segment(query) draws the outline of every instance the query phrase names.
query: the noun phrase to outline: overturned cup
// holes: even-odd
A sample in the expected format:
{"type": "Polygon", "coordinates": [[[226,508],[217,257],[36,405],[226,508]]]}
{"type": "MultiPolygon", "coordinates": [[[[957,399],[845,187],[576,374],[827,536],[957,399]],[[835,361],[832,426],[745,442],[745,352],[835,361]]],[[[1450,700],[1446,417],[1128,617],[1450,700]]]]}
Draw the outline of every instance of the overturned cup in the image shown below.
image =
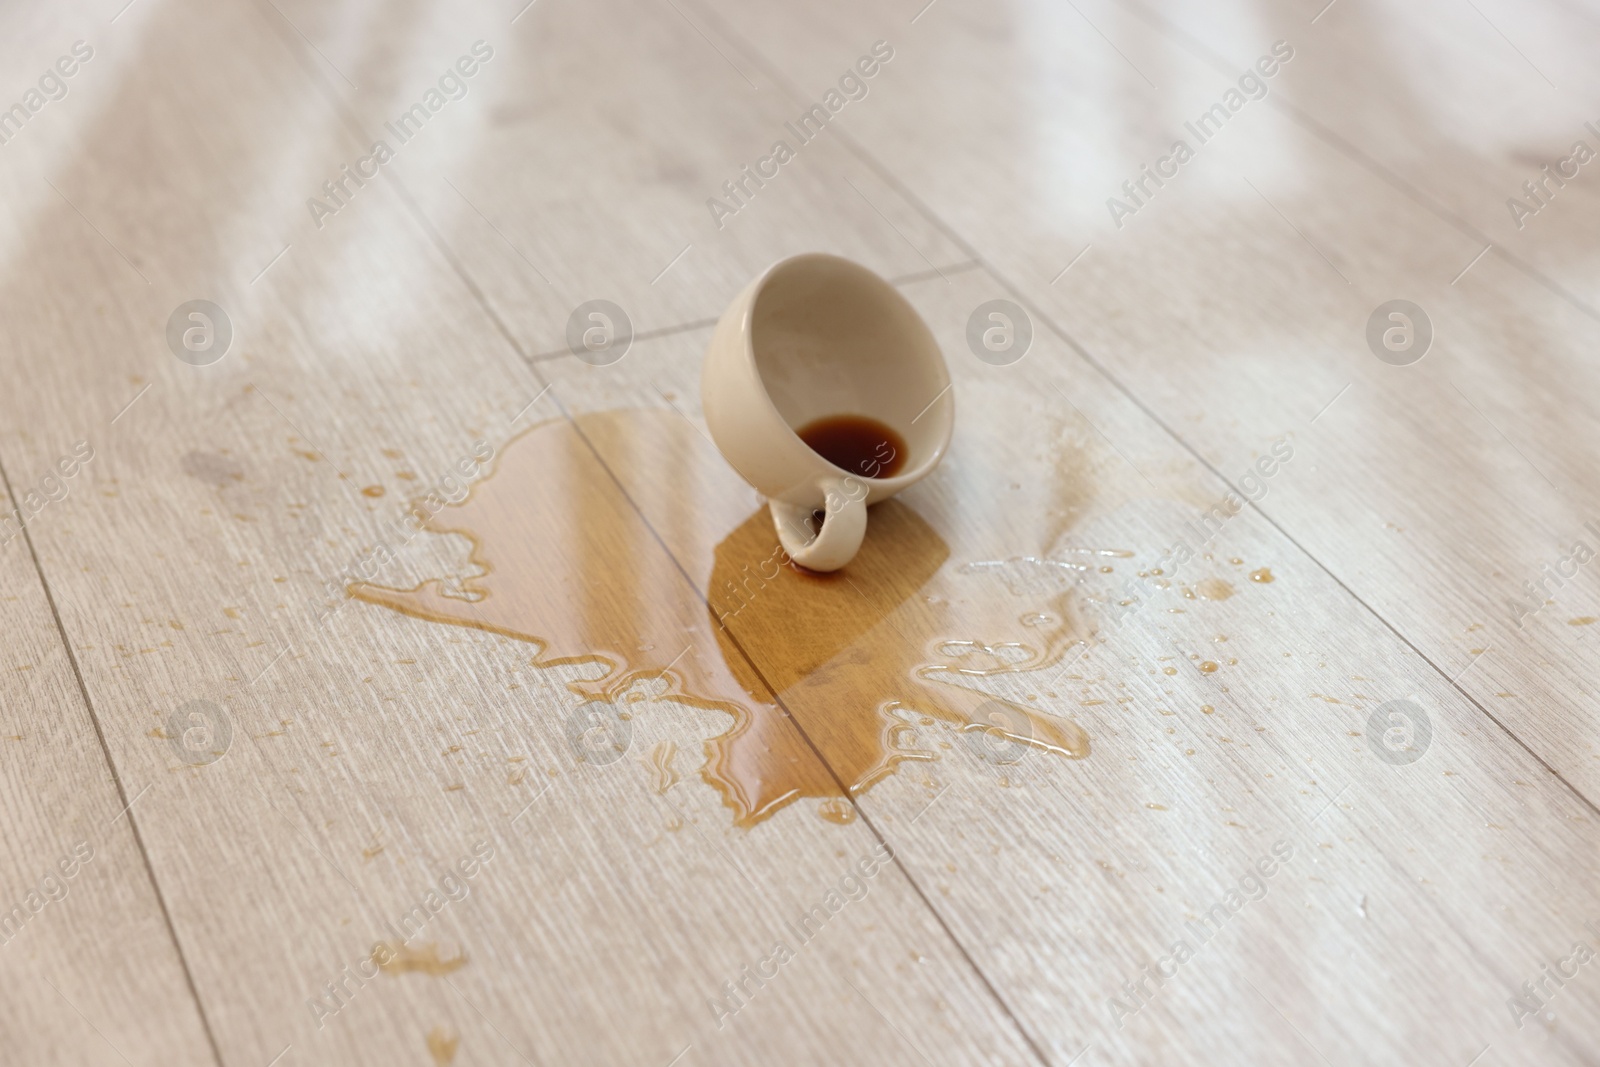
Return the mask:
{"type": "Polygon", "coordinates": [[[702,406],[712,438],[725,458],[746,481],[767,498],[781,544],[793,561],[814,571],[837,571],[853,558],[865,537],[868,505],[887,499],[932,472],[947,450],[953,430],[954,404],[947,365],[928,327],[896,288],[867,268],[837,256],[813,253],[780,260],[762,273],[727,308],[716,327],[702,369],[702,406]]]}

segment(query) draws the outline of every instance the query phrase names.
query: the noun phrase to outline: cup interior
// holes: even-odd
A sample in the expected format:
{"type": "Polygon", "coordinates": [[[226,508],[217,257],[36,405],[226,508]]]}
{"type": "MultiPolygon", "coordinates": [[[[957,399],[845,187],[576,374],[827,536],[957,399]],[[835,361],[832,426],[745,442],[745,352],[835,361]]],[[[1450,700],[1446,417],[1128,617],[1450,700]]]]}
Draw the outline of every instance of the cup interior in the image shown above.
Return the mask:
{"type": "Polygon", "coordinates": [[[900,293],[870,270],[836,256],[805,255],[777,265],[768,276],[752,307],[751,341],[756,368],[770,400],[792,430],[797,431],[818,420],[838,416],[866,416],[886,424],[904,440],[908,455],[891,481],[914,477],[937,459],[949,439],[953,408],[949,396],[933,403],[951,383],[943,358],[927,326],[900,293]]]}

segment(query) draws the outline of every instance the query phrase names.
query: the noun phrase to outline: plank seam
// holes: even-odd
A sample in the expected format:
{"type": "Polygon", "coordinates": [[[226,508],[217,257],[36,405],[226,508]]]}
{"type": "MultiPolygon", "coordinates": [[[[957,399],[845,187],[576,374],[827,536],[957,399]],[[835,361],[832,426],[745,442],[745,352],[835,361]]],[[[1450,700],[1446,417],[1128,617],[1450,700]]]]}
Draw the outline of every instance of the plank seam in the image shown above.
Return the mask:
{"type": "MultiPolygon", "coordinates": [[[[550,358],[550,353],[531,357],[519,343],[473,279],[421,210],[398,176],[390,176],[398,195],[415,222],[426,232],[454,271],[537,382],[546,385],[537,371],[537,364],[550,358]]],[[[1048,1067],[1050,1060],[967,950],[896,853],[891,858],[951,945],[970,968],[977,980],[1039,1064],[1048,1067]]],[[[887,840],[839,781],[838,775],[817,750],[813,742],[783,704],[764,675],[730,632],[739,653],[756,673],[808,746],[840,787],[842,795],[857,811],[864,824],[878,841],[887,844],[887,840]]],[[[651,535],[665,549],[659,534],[622,487],[615,474],[576,424],[560,400],[556,398],[564,416],[612,480],[651,535]]],[[[353,132],[360,134],[359,122],[348,111],[319,71],[308,68],[309,74],[320,87],[325,99],[353,132]]],[[[948,269],[965,271],[982,267],[984,262],[962,243],[967,259],[948,269]]],[[[653,337],[690,330],[716,321],[704,320],[650,332],[653,337]]],[[[668,549],[666,555],[703,602],[709,603],[696,584],[684,573],[681,561],[668,549]]],[[[937,275],[940,269],[935,267],[932,272],[920,272],[895,279],[899,283],[937,275]]],[[[299,55],[299,48],[291,41],[285,41],[286,47],[299,55]]]]}
{"type": "MultiPolygon", "coordinates": [[[[933,225],[982,264],[986,272],[1083,359],[1205,469],[1237,494],[1239,489],[1225,475],[1140,398],[1123,381],[1052,318],[1041,311],[1027,293],[992,264],[898,180],[899,179],[849,135],[838,130],[842,142],[933,225]]],[[[1452,688],[1493,723],[1600,819],[1600,807],[1459,684],[1368,602],[1354,592],[1331,568],[1293,537],[1254,501],[1249,506],[1281,535],[1440,676],[1452,688]]],[[[1600,320],[1600,315],[1577,301],[1574,306],[1600,320]]]]}
{"type": "MultiPolygon", "coordinates": [[[[900,853],[863,808],[798,720],[787,707],[779,693],[733,631],[723,627],[724,632],[819,762],[828,772],[843,797],[878,842],[891,848],[891,860],[942,931],[951,945],[967,963],[995,1004],[1012,1024],[1017,1034],[1043,1065],[1049,1065],[1049,1060],[947,923],[926,892],[901,859],[900,853]]],[[[557,397],[563,415],[606,473],[696,595],[711,609],[708,593],[702,592],[656,529],[633,499],[605,459],[557,397]]]]}
{"type": "MultiPolygon", "coordinates": [[[[20,531],[53,618],[59,638],[67,655],[79,693],[92,723],[106,766],[110,773],[150,884],[215,1062],[220,1067],[224,1061],[211,1023],[199,996],[194,976],[173,922],[170,910],[157,878],[126,789],[111,753],[100,718],[88,689],[75,651],[65,628],[57,603],[28,528],[25,524],[20,531]]],[[[18,504],[2,458],[0,459],[0,481],[13,508],[18,504]]]]}

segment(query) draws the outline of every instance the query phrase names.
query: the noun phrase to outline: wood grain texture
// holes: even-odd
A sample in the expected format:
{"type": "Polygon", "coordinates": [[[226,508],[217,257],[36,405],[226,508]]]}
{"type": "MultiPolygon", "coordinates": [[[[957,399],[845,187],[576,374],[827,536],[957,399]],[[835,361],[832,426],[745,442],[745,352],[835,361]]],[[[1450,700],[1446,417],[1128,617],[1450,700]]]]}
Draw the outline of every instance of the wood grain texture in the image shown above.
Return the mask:
{"type": "MultiPolygon", "coordinates": [[[[1571,558],[1577,541],[1595,548],[1596,484],[1587,456],[1593,452],[1595,319],[1592,187],[1574,179],[1519,233],[1503,206],[1530,169],[1528,138],[1572,117],[1567,106],[1530,106],[1514,88],[1537,75],[1513,45],[1491,34],[1501,50],[1491,62],[1469,46],[1478,29],[1436,19],[1418,49],[1457,74],[1445,81],[1392,65],[1388,76],[1410,78],[1417,103],[1417,111],[1372,108],[1373,121],[1337,130],[1353,144],[1354,164],[1302,137],[1305,151],[1334,183],[1360,189],[1375,222],[1341,230],[1324,204],[1311,200],[1294,217],[1330,236],[1321,244],[1348,266],[1362,296],[1334,316],[1313,311],[1310,284],[1271,294],[1272,304],[1295,316],[1297,332],[1348,357],[1323,364],[1353,386],[1312,444],[1323,456],[1315,482],[1296,482],[1271,514],[1473,696],[1592,799],[1598,792],[1590,675],[1596,656],[1585,630],[1597,607],[1594,582],[1571,558]],[[1362,305],[1403,291],[1432,310],[1437,349],[1419,364],[1398,370],[1375,364],[1350,342],[1362,305]],[[1438,223],[1408,209],[1409,196],[1383,193],[1384,179],[1422,189],[1438,223]],[[1393,157],[1407,137],[1441,165],[1424,167],[1393,157]],[[1475,115],[1483,126],[1460,132],[1441,118],[1444,111],[1475,115]],[[1482,233],[1495,247],[1477,263],[1472,245],[1482,233]],[[1494,94],[1519,106],[1497,111],[1481,105],[1494,94]],[[1465,457],[1463,463],[1437,464],[1439,456],[1465,457]],[[1467,256],[1452,273],[1449,255],[1467,256]],[[1470,83],[1477,101],[1456,91],[1470,83]],[[1360,168],[1385,168],[1364,180],[1360,168]],[[1499,68],[1508,54],[1517,69],[1499,68]]],[[[1313,113],[1330,76],[1326,45],[1314,39],[1301,82],[1285,79],[1289,97],[1313,113]]],[[[1535,35],[1567,47],[1593,33],[1593,22],[1553,7],[1507,25],[1557,24],[1535,35]]],[[[1220,419],[1196,419],[1195,446],[1218,458],[1237,454],[1220,419]]],[[[1175,422],[1196,403],[1234,406],[1197,381],[1169,411],[1175,422]]],[[[1233,374],[1227,356],[1209,357],[1206,378],[1214,382],[1233,374]]],[[[1350,77],[1351,93],[1374,92],[1373,78],[1350,77]]],[[[1600,149],[1600,138],[1578,122],[1572,135],[1600,149]]],[[[1567,65],[1561,81],[1585,76],[1582,66],[1567,65]]]]}
{"type": "MultiPolygon", "coordinates": [[[[0,1026],[0,1039],[16,1062],[46,1064],[215,1063],[193,992],[174,943],[162,901],[126,811],[142,801],[145,784],[114,781],[23,534],[8,535],[0,550],[0,617],[8,640],[0,675],[0,810],[5,811],[5,831],[0,849],[0,986],[8,1007],[0,1026]]],[[[64,484],[82,493],[84,476],[48,483],[54,493],[64,484]]],[[[12,482],[17,506],[27,493],[12,482]]]]}
{"type": "MultiPolygon", "coordinates": [[[[1228,490],[1059,339],[1042,334],[1022,363],[993,369],[963,351],[967,310],[1005,290],[977,271],[907,287],[952,362],[959,429],[945,466],[870,520],[888,519],[885,554],[919,544],[905,529],[922,522],[948,549],[938,562],[946,583],[986,561],[1012,561],[1014,581],[1042,606],[1056,590],[1026,559],[1075,563],[1082,548],[1130,550],[1068,582],[1083,658],[1059,668],[968,681],[973,689],[1081,723],[1094,751],[1082,762],[1037,756],[989,767],[924,721],[918,747],[936,754],[873,787],[858,800],[1037,1043],[1061,1063],[1093,1047],[1089,1062],[1261,1062],[1312,1056],[1397,1058],[1439,1048],[1577,1063],[1599,1017],[1584,997],[1560,1005],[1560,1040],[1519,1033],[1504,1002],[1547,947],[1584,935],[1594,877],[1571,867],[1594,852],[1594,813],[1260,516],[1245,510],[1163,590],[1135,578],[1228,490]],[[1374,708],[1395,697],[1422,704],[1436,731],[1427,758],[1409,767],[1380,761],[1367,737],[1374,708]],[[1201,945],[1191,928],[1281,839],[1297,851],[1237,924],[1201,945]],[[1121,1028],[1108,1004],[1179,941],[1188,938],[1196,956],[1121,1028]],[[1121,628],[1106,621],[1130,576],[1141,603],[1121,628]],[[1415,1014],[1397,1022],[1387,1005],[1420,995],[1415,1014]],[[1410,969],[1422,957],[1451,963],[1410,969]],[[1250,581],[1264,565],[1276,580],[1250,581]]],[[[695,392],[703,333],[651,341],[635,367],[589,368],[572,359],[540,364],[558,396],[690,575],[716,600],[730,545],[763,559],[776,537],[744,534],[757,502],[694,428],[695,392]],[[616,418],[616,408],[662,408],[664,398],[683,415],[616,418]]],[[[824,753],[837,716],[868,716],[883,699],[925,700],[909,673],[941,658],[951,640],[994,638],[883,597],[865,568],[861,627],[831,657],[776,693],[824,753]],[[853,663],[877,663],[877,689],[834,683],[863,676],[853,663]]],[[[763,616],[764,597],[782,598],[781,583],[815,581],[786,570],[725,621],[767,679],[788,677],[804,625],[782,610],[763,616]]]]}
{"type": "Polygon", "coordinates": [[[1591,168],[1572,160],[1566,176],[1545,177],[1542,167],[1572,157],[1575,141],[1600,152],[1600,116],[1594,111],[1595,71],[1584,59],[1600,38],[1600,18],[1579,4],[1361,4],[1330,10],[1313,24],[1295,4],[1249,3],[1210,6],[1204,19],[1191,11],[1135,6],[1151,32],[1164,35],[1227,78],[1252,61],[1262,39],[1288,38],[1298,46],[1293,77],[1283,79],[1277,104],[1289,107],[1307,131],[1342,150],[1452,226],[1527,270],[1546,285],[1595,311],[1595,219],[1600,187],[1591,168]],[[1529,192],[1523,182],[1542,182],[1529,192]]]}
{"type": "MultiPolygon", "coordinates": [[[[385,138],[397,149],[391,169],[524,353],[534,356],[567,351],[567,319],[581,302],[605,298],[621,306],[641,334],[717,317],[729,295],[776,257],[820,249],[852,257],[889,276],[936,272],[965,258],[947,237],[824,132],[803,145],[787,128],[800,114],[755,67],[729,59],[730,46],[680,5],[631,3],[539,4],[508,14],[501,2],[474,3],[418,6],[400,14],[380,5],[342,10],[311,3],[282,5],[296,26],[315,39],[333,39],[325,54],[355,85],[313,60],[317,80],[349,113],[366,140],[385,138]],[[399,145],[390,125],[480,40],[495,53],[466,84],[467,95],[446,105],[414,139],[399,145]],[[795,156],[766,180],[742,176],[781,139],[790,142],[795,156]],[[714,197],[736,206],[737,214],[717,216],[706,205],[714,197]],[[743,196],[722,191],[732,181],[743,182],[743,196]]],[[[843,70],[874,43],[863,38],[837,61],[843,70]]]]}
{"type": "MultiPolygon", "coordinates": [[[[130,815],[144,799],[147,782],[122,780],[108,760],[94,712],[88,705],[34,558],[30,538],[90,490],[81,463],[93,464],[92,446],[106,447],[109,425],[74,416],[39,430],[35,457],[8,451],[0,460],[5,491],[0,519],[0,626],[6,637],[0,680],[0,806],[5,828],[0,837],[0,993],[7,1007],[0,1021],[0,1042],[9,1061],[44,1064],[216,1064],[215,1050],[174,938],[167,906],[130,815]]],[[[2,237],[8,282],[27,272],[27,260],[18,261],[33,205],[53,192],[35,180],[24,195],[14,178],[63,135],[81,98],[51,100],[53,127],[42,119],[18,135],[12,115],[0,167],[8,180],[2,237]]],[[[81,13],[30,7],[0,12],[0,51],[7,71],[37,73],[50,67],[78,35],[92,34],[92,20],[81,13]]],[[[54,350],[48,338],[19,350],[8,344],[5,392],[15,396],[20,359],[47,360],[54,350]]]]}
{"type": "MultiPolygon", "coordinates": [[[[1062,329],[1216,472],[1245,469],[1262,439],[1293,431],[1312,459],[1259,507],[1547,763],[1593,798],[1597,760],[1585,626],[1569,624],[1594,616],[1591,579],[1566,585],[1545,609],[1518,620],[1526,586],[1566,558],[1595,514],[1591,471],[1593,309],[1520,260],[1490,254],[1459,278],[1483,247],[1473,230],[1404,187],[1403,177],[1349,151],[1272,95],[1248,105],[1168,183],[1116,226],[1105,203],[1165,151],[1233,82],[1189,52],[1190,41],[1131,9],[1084,9],[1110,40],[1082,34],[1084,16],[1011,13],[1005,29],[975,34],[988,15],[953,4],[945,21],[918,21],[928,46],[910,54],[877,110],[860,112],[859,143],[903,186],[1062,329]],[[1371,356],[1364,335],[1369,314],[1398,295],[1432,309],[1434,352],[1411,368],[1386,367],[1371,356]],[[898,121],[958,87],[978,86],[945,122],[977,173],[954,176],[931,163],[941,150],[929,142],[892,136],[898,121]],[[1087,122],[1072,104],[1114,85],[1122,122],[1087,122]],[[1031,58],[1044,41],[1076,62],[1043,66],[1031,58]],[[1060,108],[1016,109],[1017,98],[1069,101],[1060,108]],[[984,73],[1011,70],[1011,84],[984,73]]],[[[799,78],[825,64],[826,41],[892,26],[897,13],[837,8],[834,18],[748,20],[756,40],[799,78]]],[[[1269,83],[1279,95],[1299,77],[1299,52],[1269,83]]],[[[1476,68],[1458,43],[1453,58],[1462,79],[1476,68]]],[[[1391,113],[1391,140],[1417,122],[1391,113]]],[[[1266,25],[1251,49],[1266,54],[1274,37],[1266,25]]],[[[1574,263],[1592,255],[1592,243],[1576,242],[1574,263]]],[[[1235,37],[1234,61],[1252,61],[1235,37]]]]}
{"type": "Polygon", "coordinates": [[[6,69],[42,71],[79,38],[96,52],[0,151],[1,458],[18,499],[83,436],[97,457],[31,527],[39,562],[1,548],[18,642],[0,691],[23,742],[3,742],[7,885],[36,879],[61,833],[117,816],[103,853],[0,956],[22,1022],[6,1032],[29,1062],[438,1063],[945,1063],[1590,1062],[1600,1031],[1590,966],[1558,988],[1543,971],[1600,935],[1592,662],[1592,577],[1586,569],[1525,618],[1506,605],[1595,518],[1589,171],[1519,232],[1495,220],[1536,156],[1581,121],[1594,14],[1575,4],[1390,7],[1226,4],[1211,18],[1132,5],[841,4],[221,5],[144,0],[125,9],[6,12],[6,69]],[[901,282],[952,361],[958,439],[937,474],[873,513],[864,554],[835,580],[766,569],[776,543],[761,504],[705,439],[696,397],[709,320],[768,261],[812,248],[844,253],[901,282]],[[1281,36],[1297,55],[1120,228],[1105,204],[1281,36]],[[720,228],[705,205],[879,39],[895,57],[720,228]],[[808,783],[745,825],[709,767],[738,707],[772,725],[769,743],[808,783]],[[494,52],[369,181],[326,190],[479,39],[494,52]],[[1439,335],[1415,367],[1378,364],[1362,336],[1372,307],[1400,295],[1426,307],[1439,335]],[[200,368],[174,360],[164,334],[174,306],[202,296],[225,306],[236,332],[227,358],[200,368]],[[593,297],[620,303],[641,336],[614,366],[568,355],[568,316],[593,297]],[[1022,302],[1035,336],[1021,362],[995,368],[968,351],[969,315],[997,297],[1022,302]],[[607,763],[572,724],[598,696],[627,707],[624,757],[607,763]],[[1378,708],[1411,700],[1433,732],[1416,763],[1395,764],[1378,708]],[[1164,554],[1232,492],[1257,497],[1177,567],[1164,554]],[[1060,751],[1002,744],[964,727],[993,716],[1060,751]],[[1525,983],[1545,983],[1537,1018],[1508,1010],[1525,983]],[[71,650],[105,741],[73,687],[71,650]]]}
{"type": "MultiPolygon", "coordinates": [[[[463,565],[459,540],[440,547],[395,533],[411,499],[456,492],[458,465],[540,417],[537,383],[402,195],[382,183],[364,188],[351,211],[306,239],[293,230],[327,163],[361,147],[270,25],[270,11],[155,5],[128,16],[137,32],[103,47],[104,69],[144,73],[135,95],[82,83],[86,127],[36,153],[62,199],[26,170],[7,171],[9,226],[21,245],[0,297],[7,314],[4,456],[25,472],[52,461],[68,428],[116,423],[95,462],[35,530],[118,775],[151,786],[134,813],[223,1058],[229,1062],[420,1063],[436,1028],[454,1032],[472,1062],[667,1062],[690,1046],[701,1063],[863,1058],[912,1062],[899,1027],[936,1042],[949,1062],[1023,1062],[1028,1049],[912,886],[891,865],[730,1022],[711,1009],[728,983],[770,960],[773,943],[877,847],[865,825],[839,827],[798,808],[774,816],[757,835],[735,830],[718,794],[691,777],[659,797],[653,771],[631,760],[605,773],[577,759],[564,727],[579,666],[534,669],[528,643],[432,625],[343,598],[381,540],[396,542],[395,576],[463,565]],[[233,352],[211,367],[187,367],[167,352],[163,329],[173,307],[198,291],[226,305],[236,331],[233,352]],[[193,760],[153,733],[194,700],[211,704],[221,759],[193,760]],[[404,957],[375,977],[363,961],[422,922],[404,957]],[[478,856],[473,876],[444,876],[478,856]],[[282,234],[294,248],[273,263],[282,234]]],[[[656,699],[639,744],[679,738],[681,772],[725,720],[706,710],[656,699]]],[[[621,540],[639,528],[614,493],[597,516],[598,536],[621,540]]],[[[649,539],[634,545],[642,572],[673,592],[671,564],[649,539]]],[[[633,601],[597,606],[620,618],[633,601]]]]}

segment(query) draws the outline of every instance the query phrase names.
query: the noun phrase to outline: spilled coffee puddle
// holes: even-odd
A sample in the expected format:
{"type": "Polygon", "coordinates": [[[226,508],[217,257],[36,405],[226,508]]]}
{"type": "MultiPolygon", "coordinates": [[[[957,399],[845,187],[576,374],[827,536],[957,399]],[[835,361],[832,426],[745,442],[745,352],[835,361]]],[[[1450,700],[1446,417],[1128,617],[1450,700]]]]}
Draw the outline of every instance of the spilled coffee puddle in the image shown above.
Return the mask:
{"type": "MultiPolygon", "coordinates": [[[[863,550],[844,571],[821,576],[783,565],[766,507],[749,512],[749,492],[687,421],[671,411],[622,411],[580,416],[577,427],[626,475],[642,481],[628,490],[660,535],[659,541],[571,424],[559,419],[531,427],[502,449],[494,471],[461,503],[438,512],[428,529],[464,535],[472,544],[472,562],[486,572],[453,588],[436,578],[409,590],[353,584],[353,597],[416,617],[498,633],[536,645],[535,666],[592,665],[602,669],[599,679],[568,683],[576,697],[628,707],[663,700],[726,713],[733,725],[707,742],[702,775],[746,827],[801,797],[823,799],[822,817],[841,823],[840,782],[854,795],[906,762],[935,760],[950,746],[936,735],[982,731],[1049,755],[1083,759],[1090,740],[1075,722],[1006,703],[966,685],[973,677],[1048,669],[1080,641],[1069,600],[1078,572],[1102,561],[1024,559],[955,565],[943,540],[912,508],[893,500],[874,506],[863,550]]],[[[675,780],[671,751],[659,748],[645,759],[658,789],[675,780]]]]}

